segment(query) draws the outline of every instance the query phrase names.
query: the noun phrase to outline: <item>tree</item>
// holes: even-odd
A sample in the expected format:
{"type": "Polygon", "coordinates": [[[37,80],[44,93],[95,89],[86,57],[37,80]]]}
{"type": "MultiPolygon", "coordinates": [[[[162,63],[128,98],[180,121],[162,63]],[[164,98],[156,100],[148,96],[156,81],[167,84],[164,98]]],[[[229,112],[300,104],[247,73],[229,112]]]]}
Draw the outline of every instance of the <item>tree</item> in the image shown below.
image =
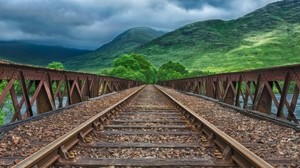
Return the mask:
{"type": "Polygon", "coordinates": [[[146,83],[155,83],[157,79],[156,74],[156,70],[152,64],[146,60],[144,56],[139,54],[127,54],[115,59],[113,62],[113,68],[110,73],[111,77],[112,76],[123,78],[140,81],[146,83]]]}
{"type": "Polygon", "coordinates": [[[182,64],[170,61],[161,66],[158,71],[157,74],[158,81],[162,81],[167,80],[177,79],[185,77],[188,73],[188,72],[184,66],[182,64]]]}
{"type": "Polygon", "coordinates": [[[65,68],[64,67],[62,63],[61,62],[57,62],[53,61],[54,62],[49,63],[47,67],[51,69],[61,70],[65,68]]]}

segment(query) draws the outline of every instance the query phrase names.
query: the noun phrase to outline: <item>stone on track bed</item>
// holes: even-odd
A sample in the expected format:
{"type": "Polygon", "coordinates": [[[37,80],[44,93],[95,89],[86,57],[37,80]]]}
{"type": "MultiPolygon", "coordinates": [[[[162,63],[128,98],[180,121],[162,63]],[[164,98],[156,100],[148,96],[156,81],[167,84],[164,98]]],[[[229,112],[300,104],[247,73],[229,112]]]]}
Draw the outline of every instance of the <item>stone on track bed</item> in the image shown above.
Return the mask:
{"type": "MultiPolygon", "coordinates": [[[[58,113],[48,116],[36,121],[32,121],[19,126],[9,131],[1,138],[0,143],[0,158],[5,157],[27,157],[29,156],[48,144],[77,126],[90,118],[105,109],[116,103],[138,89],[139,88],[132,88],[127,90],[121,91],[115,94],[103,97],[99,99],[88,101],[81,104],[72,108],[63,110],[62,112],[58,113]]],[[[0,165],[1,168],[1,162],[0,165]]]]}
{"type": "MultiPolygon", "coordinates": [[[[239,142],[246,145],[249,149],[262,158],[268,161],[274,159],[291,160],[289,166],[294,167],[300,167],[300,133],[298,133],[294,130],[290,128],[284,127],[274,123],[268,121],[251,118],[240,113],[232,109],[223,107],[213,102],[195,96],[191,96],[177,91],[173,89],[159,87],[189,108],[194,111],[202,117],[210,122],[216,126],[230,136],[235,139],[239,142]]],[[[278,167],[285,167],[288,165],[283,165],[270,162],[273,166],[278,167]]]]}

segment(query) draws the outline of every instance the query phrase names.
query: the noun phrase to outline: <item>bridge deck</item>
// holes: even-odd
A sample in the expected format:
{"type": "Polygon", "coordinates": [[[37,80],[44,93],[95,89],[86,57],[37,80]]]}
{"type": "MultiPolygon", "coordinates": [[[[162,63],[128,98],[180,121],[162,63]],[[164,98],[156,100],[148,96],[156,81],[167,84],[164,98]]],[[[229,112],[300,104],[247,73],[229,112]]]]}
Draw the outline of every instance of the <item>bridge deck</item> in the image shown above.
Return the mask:
{"type": "MultiPolygon", "coordinates": [[[[294,166],[296,167],[300,165],[300,134],[294,130],[271,122],[254,118],[238,113],[234,110],[223,107],[213,102],[202,99],[197,97],[184,94],[171,89],[161,88],[165,91],[226,133],[241,143],[262,158],[275,166],[294,166]]],[[[11,165],[19,161],[32,154],[43,147],[94,115],[99,111],[103,110],[138,88],[133,88],[102,99],[87,102],[58,114],[55,114],[37,121],[28,122],[13,129],[1,136],[0,143],[0,165],[11,165]]],[[[180,133],[185,133],[185,131],[191,129],[190,125],[185,127],[183,123],[172,122],[167,124],[158,122],[146,126],[140,123],[145,122],[146,114],[154,116],[158,112],[152,110],[146,109],[138,114],[134,114],[133,112],[127,111],[130,116],[120,113],[119,118],[112,122],[107,124],[102,128],[108,130],[102,134],[113,140],[114,135],[108,135],[116,129],[121,132],[114,132],[118,134],[127,130],[135,131],[140,129],[150,131],[156,130],[162,123],[161,131],[171,130],[172,129],[180,133]],[[124,122],[120,122],[129,119],[137,120],[136,125],[129,125],[124,122]]],[[[173,111],[166,108],[162,114],[155,120],[162,120],[162,118],[173,120],[181,119],[181,116],[176,115],[172,115],[173,111]]],[[[131,143],[123,144],[123,147],[128,147],[137,144],[139,148],[148,144],[140,142],[135,144],[131,143]]],[[[115,144],[105,143],[97,143],[96,147],[115,147],[115,144]]],[[[188,146],[195,147],[194,141],[181,146],[179,144],[178,148],[188,146]]],[[[193,161],[197,164],[204,161],[202,159],[193,161]]],[[[169,159],[159,161],[163,164],[171,160],[169,159]]],[[[115,163],[128,163],[124,160],[120,160],[115,163]]],[[[166,144],[167,147],[174,147],[174,144],[166,144]]],[[[157,131],[151,137],[159,135],[157,131]]],[[[137,164],[142,161],[136,160],[137,164]]],[[[132,133],[125,136],[130,137],[132,133]]],[[[102,162],[109,162],[109,159],[102,162]]],[[[156,147],[162,147],[156,144],[156,147]]],[[[185,160],[187,163],[189,160],[185,160]]],[[[138,107],[137,103],[135,106],[138,107]]]]}

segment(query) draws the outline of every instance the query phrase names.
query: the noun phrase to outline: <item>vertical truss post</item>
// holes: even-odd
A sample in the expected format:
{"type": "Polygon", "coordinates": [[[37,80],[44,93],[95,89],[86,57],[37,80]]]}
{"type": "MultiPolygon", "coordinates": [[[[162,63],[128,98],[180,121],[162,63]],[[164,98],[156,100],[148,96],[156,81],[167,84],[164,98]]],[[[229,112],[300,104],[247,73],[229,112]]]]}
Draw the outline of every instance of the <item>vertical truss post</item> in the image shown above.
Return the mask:
{"type": "Polygon", "coordinates": [[[19,71],[20,80],[22,92],[25,99],[25,103],[27,108],[27,113],[28,111],[29,116],[33,116],[32,106],[31,105],[28,92],[25,81],[25,79],[24,75],[22,71],[19,71]]]}
{"type": "MultiPolygon", "coordinates": [[[[257,104],[256,110],[264,113],[271,114],[272,106],[272,99],[271,95],[268,90],[266,86],[264,86],[257,104]]],[[[268,85],[269,84],[272,89],[273,87],[273,83],[272,81],[268,81],[268,85]]]]}
{"type": "Polygon", "coordinates": [[[212,87],[213,83],[212,78],[210,77],[208,77],[206,81],[206,96],[211,97],[215,96],[214,95],[213,86],[212,87]]]}
{"type": "Polygon", "coordinates": [[[245,96],[244,101],[243,108],[248,108],[249,106],[248,107],[249,102],[248,104],[249,97],[251,93],[251,81],[245,81],[245,96]]]}
{"type": "Polygon", "coordinates": [[[69,82],[70,86],[73,86],[73,91],[72,88],[70,93],[71,95],[71,102],[74,104],[78,103],[82,101],[80,94],[76,86],[76,82],[78,81],[75,80],[70,80],[69,82]]]}
{"type": "Polygon", "coordinates": [[[241,87],[242,83],[242,75],[240,75],[238,83],[236,97],[235,106],[240,107],[241,106],[240,103],[239,98],[240,100],[242,85],[241,87]]]}
{"type": "Polygon", "coordinates": [[[236,82],[232,82],[232,86],[231,83],[231,82],[228,78],[227,83],[227,88],[228,88],[226,93],[224,94],[226,94],[224,98],[224,103],[231,104],[229,105],[234,105],[235,93],[236,82]]]}
{"type": "Polygon", "coordinates": [[[285,77],[284,84],[281,95],[279,104],[277,113],[277,117],[284,117],[283,109],[284,107],[284,102],[287,96],[290,83],[291,79],[291,77],[290,72],[288,72],[285,77]]]}
{"type": "Polygon", "coordinates": [[[37,112],[40,113],[47,112],[53,110],[53,107],[51,103],[47,94],[46,88],[45,88],[44,84],[44,80],[36,80],[35,82],[36,90],[41,84],[41,87],[37,95],[36,102],[37,108],[37,112]]]}
{"type": "Polygon", "coordinates": [[[89,79],[87,75],[84,81],[81,82],[83,82],[81,88],[82,88],[81,91],[82,97],[84,101],[88,100],[90,96],[89,85],[89,79]]]}
{"type": "Polygon", "coordinates": [[[49,72],[47,72],[47,76],[49,87],[50,93],[52,97],[53,102],[55,103],[55,96],[54,98],[52,83],[53,85],[51,77],[49,72]]]}
{"type": "Polygon", "coordinates": [[[65,80],[64,78],[65,82],[65,86],[67,91],[68,99],[68,105],[69,105],[73,104],[71,96],[70,87],[68,80],[68,78],[66,74],[64,76],[65,80]]]}

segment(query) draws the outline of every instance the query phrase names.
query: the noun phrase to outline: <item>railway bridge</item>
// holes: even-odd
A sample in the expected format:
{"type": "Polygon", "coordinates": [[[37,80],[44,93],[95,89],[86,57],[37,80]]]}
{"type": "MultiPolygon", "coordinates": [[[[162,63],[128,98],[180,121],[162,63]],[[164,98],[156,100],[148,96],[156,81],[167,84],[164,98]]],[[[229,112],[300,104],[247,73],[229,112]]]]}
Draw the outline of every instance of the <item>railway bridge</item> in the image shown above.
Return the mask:
{"type": "Polygon", "coordinates": [[[0,63],[0,104],[1,114],[6,113],[11,115],[1,115],[4,125],[0,127],[0,167],[154,167],[300,167],[300,128],[299,123],[300,113],[298,100],[300,85],[300,65],[296,65],[206,76],[160,82],[156,85],[148,85],[135,81],[84,73],[56,70],[5,63],[0,63]]]}

